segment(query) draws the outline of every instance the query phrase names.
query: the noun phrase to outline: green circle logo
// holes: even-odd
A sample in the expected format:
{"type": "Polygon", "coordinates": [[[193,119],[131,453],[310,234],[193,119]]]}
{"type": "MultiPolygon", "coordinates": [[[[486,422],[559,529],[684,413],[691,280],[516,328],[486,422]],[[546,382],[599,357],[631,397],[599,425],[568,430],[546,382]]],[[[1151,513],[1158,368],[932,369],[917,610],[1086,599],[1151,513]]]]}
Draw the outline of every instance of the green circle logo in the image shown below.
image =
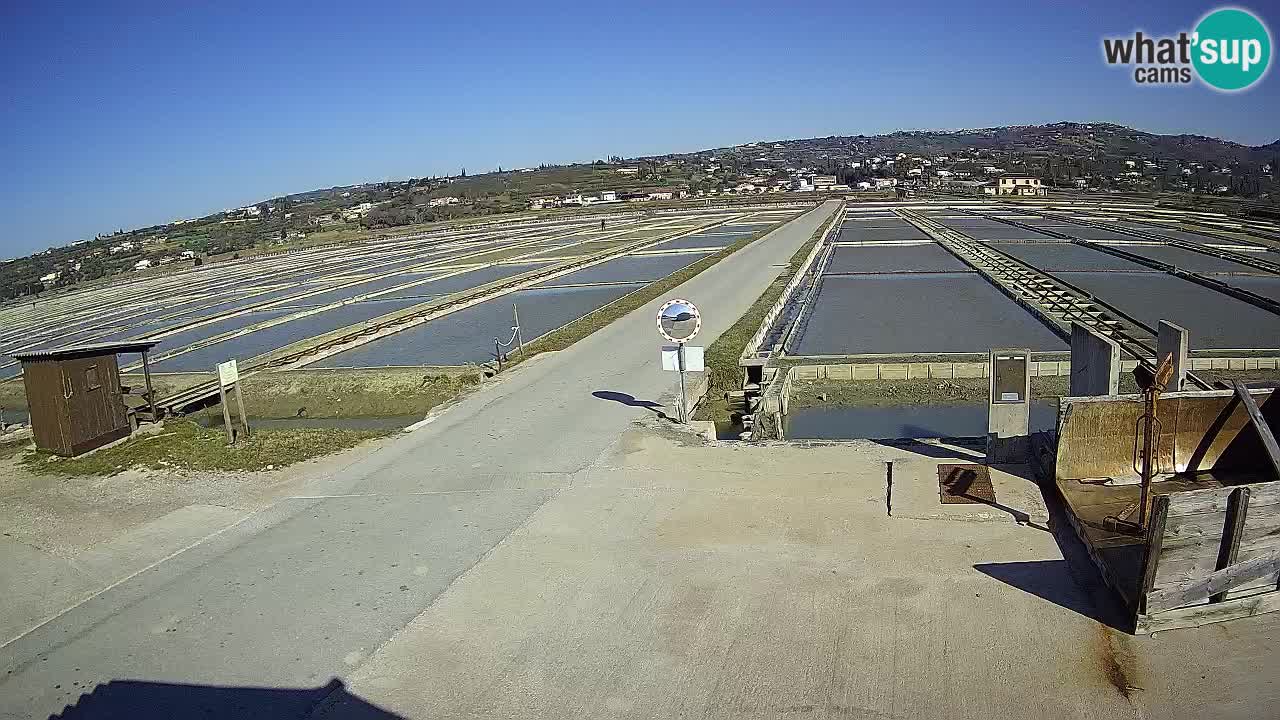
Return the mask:
{"type": "Polygon", "coordinates": [[[1263,77],[1269,66],[1271,55],[1271,37],[1265,25],[1250,12],[1235,8],[1224,8],[1209,13],[1196,26],[1193,41],[1192,61],[1200,78],[1211,87],[1225,91],[1238,91],[1250,87],[1263,77]]]}

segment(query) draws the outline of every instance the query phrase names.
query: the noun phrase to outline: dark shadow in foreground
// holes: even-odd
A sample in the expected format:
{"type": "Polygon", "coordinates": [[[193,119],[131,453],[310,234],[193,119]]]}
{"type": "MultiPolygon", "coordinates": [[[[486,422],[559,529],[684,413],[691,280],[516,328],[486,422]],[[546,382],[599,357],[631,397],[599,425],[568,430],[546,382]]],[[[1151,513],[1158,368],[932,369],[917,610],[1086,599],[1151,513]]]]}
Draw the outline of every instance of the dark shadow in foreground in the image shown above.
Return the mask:
{"type": "Polygon", "coordinates": [[[597,398],[615,402],[632,407],[638,407],[653,411],[659,418],[668,419],[661,403],[645,400],[640,400],[629,394],[612,391],[596,391],[591,394],[597,398]]]}
{"type": "Polygon", "coordinates": [[[329,684],[312,688],[226,687],[164,683],[132,680],[116,680],[96,686],[92,692],[80,696],[77,702],[50,716],[51,720],[168,720],[176,718],[211,718],[239,720],[266,718],[287,720],[308,718],[320,704],[341,709],[334,717],[359,720],[404,720],[401,716],[378,707],[348,692],[343,682],[335,677],[329,684]]]}
{"type": "Polygon", "coordinates": [[[954,459],[981,462],[985,461],[985,447],[983,438],[944,438],[937,442],[925,442],[921,440],[909,438],[893,439],[874,439],[875,444],[902,449],[922,456],[939,459],[954,459]]]}
{"type": "Polygon", "coordinates": [[[1131,632],[1130,623],[1126,622],[1116,608],[1102,598],[1079,586],[1066,560],[1046,560],[1040,561],[997,563],[986,563],[974,565],[975,570],[1011,586],[1123,632],[1131,632]]]}

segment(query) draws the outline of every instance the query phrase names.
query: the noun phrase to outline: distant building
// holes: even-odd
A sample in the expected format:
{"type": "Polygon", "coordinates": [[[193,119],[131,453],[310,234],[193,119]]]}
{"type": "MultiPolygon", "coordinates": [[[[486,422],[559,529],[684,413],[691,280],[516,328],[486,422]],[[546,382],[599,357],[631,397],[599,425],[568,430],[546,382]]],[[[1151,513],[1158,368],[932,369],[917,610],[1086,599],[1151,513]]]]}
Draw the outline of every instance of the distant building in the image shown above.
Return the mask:
{"type": "Polygon", "coordinates": [[[428,201],[428,207],[436,207],[456,205],[461,202],[460,198],[452,196],[448,196],[446,197],[433,198],[428,201]]]}
{"type": "Polygon", "coordinates": [[[815,189],[816,190],[821,191],[830,190],[836,183],[836,176],[832,175],[814,175],[811,181],[815,189]]]}
{"type": "Polygon", "coordinates": [[[530,209],[546,209],[560,207],[564,204],[558,197],[537,197],[530,199],[529,204],[530,209]]]}
{"type": "Polygon", "coordinates": [[[139,261],[135,264],[134,269],[138,271],[146,269],[152,267],[152,263],[149,259],[144,259],[139,261]]]}
{"type": "Polygon", "coordinates": [[[622,175],[636,175],[640,172],[638,167],[623,167],[616,169],[616,172],[622,175]]]}
{"type": "Polygon", "coordinates": [[[685,197],[687,193],[683,190],[678,188],[650,188],[646,193],[647,199],[652,200],[671,200],[685,197]]]}
{"type": "Polygon", "coordinates": [[[1046,191],[1039,178],[1028,175],[1005,175],[998,179],[996,187],[996,194],[1001,195],[1030,196],[1045,195],[1046,191]]]}

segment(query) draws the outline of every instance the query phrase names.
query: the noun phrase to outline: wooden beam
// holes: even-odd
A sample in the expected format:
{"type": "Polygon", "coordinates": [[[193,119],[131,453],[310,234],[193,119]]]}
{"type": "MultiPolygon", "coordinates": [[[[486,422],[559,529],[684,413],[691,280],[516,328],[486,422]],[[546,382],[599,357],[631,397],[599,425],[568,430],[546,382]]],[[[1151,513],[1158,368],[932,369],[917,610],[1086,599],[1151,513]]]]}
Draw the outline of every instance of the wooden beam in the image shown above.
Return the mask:
{"type": "MultiPolygon", "coordinates": [[[[1221,571],[1235,564],[1238,556],[1250,499],[1250,489],[1246,487],[1239,487],[1232,491],[1229,500],[1217,562],[1216,570],[1221,571]]],[[[1226,599],[1226,591],[1214,594],[1210,598],[1210,602],[1217,603],[1226,599]]]]}
{"type": "Polygon", "coordinates": [[[1146,608],[1148,596],[1153,586],[1156,574],[1164,536],[1170,501],[1168,495],[1158,495],[1153,498],[1151,512],[1148,522],[1146,544],[1146,554],[1143,567],[1143,573],[1138,595],[1139,599],[1139,614],[1144,614],[1148,612],[1146,608]]]}
{"type": "Polygon", "coordinates": [[[1276,551],[1225,568],[1195,581],[1150,592],[1146,595],[1145,600],[1149,613],[1186,606],[1210,596],[1230,590],[1235,587],[1280,572],[1280,551],[1276,551]]]}
{"type": "Polygon", "coordinates": [[[159,421],[155,400],[155,395],[152,383],[149,364],[149,357],[147,349],[141,352],[146,391],[145,395],[151,415],[151,420],[154,424],[159,421]]]}
{"type": "Polygon", "coordinates": [[[1177,628],[1194,627],[1272,612],[1280,610],[1280,592],[1270,592],[1252,596],[1232,598],[1220,603],[1198,605],[1166,611],[1149,615],[1138,615],[1134,633],[1142,635],[1177,628]]]}
{"type": "Polygon", "coordinates": [[[1231,383],[1236,395],[1245,409],[1266,450],[1277,478],[1280,479],[1280,447],[1269,426],[1256,403],[1243,383],[1237,380],[1232,380],[1231,383]]]}

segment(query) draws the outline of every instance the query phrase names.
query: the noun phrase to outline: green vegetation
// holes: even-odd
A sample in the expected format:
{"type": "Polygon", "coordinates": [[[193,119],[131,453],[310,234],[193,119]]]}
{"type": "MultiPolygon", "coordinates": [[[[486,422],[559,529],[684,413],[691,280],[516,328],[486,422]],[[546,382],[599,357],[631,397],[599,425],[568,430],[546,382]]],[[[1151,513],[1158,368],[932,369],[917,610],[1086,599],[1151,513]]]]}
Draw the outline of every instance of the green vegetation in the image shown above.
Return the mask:
{"type": "Polygon", "coordinates": [[[434,373],[415,368],[378,368],[346,370],[301,370],[254,374],[243,381],[246,410],[251,417],[272,418],[308,417],[319,418],[389,417],[425,414],[438,405],[458,397],[480,384],[479,373],[453,374],[434,373]]]}
{"type": "Polygon", "coordinates": [[[810,239],[794,253],[787,266],[737,321],[706,349],[705,358],[709,381],[708,397],[697,413],[697,419],[729,422],[728,407],[724,400],[724,393],[740,389],[741,371],[739,360],[743,350],[763,322],[765,317],[780,297],[793,276],[798,272],[805,259],[836,219],[834,215],[816,229],[810,239]]]}
{"type": "Polygon", "coordinates": [[[32,473],[71,476],[96,476],[111,475],[130,469],[205,471],[255,471],[281,468],[291,464],[347,449],[390,433],[383,431],[360,431],[332,429],[262,430],[228,447],[223,429],[207,429],[189,421],[173,421],[165,424],[160,432],[135,437],[123,443],[81,457],[67,459],[32,451],[22,458],[21,464],[32,473]]]}
{"type": "Polygon", "coordinates": [[[20,441],[0,443],[0,461],[6,460],[20,453],[31,443],[25,439],[20,441]]]}

